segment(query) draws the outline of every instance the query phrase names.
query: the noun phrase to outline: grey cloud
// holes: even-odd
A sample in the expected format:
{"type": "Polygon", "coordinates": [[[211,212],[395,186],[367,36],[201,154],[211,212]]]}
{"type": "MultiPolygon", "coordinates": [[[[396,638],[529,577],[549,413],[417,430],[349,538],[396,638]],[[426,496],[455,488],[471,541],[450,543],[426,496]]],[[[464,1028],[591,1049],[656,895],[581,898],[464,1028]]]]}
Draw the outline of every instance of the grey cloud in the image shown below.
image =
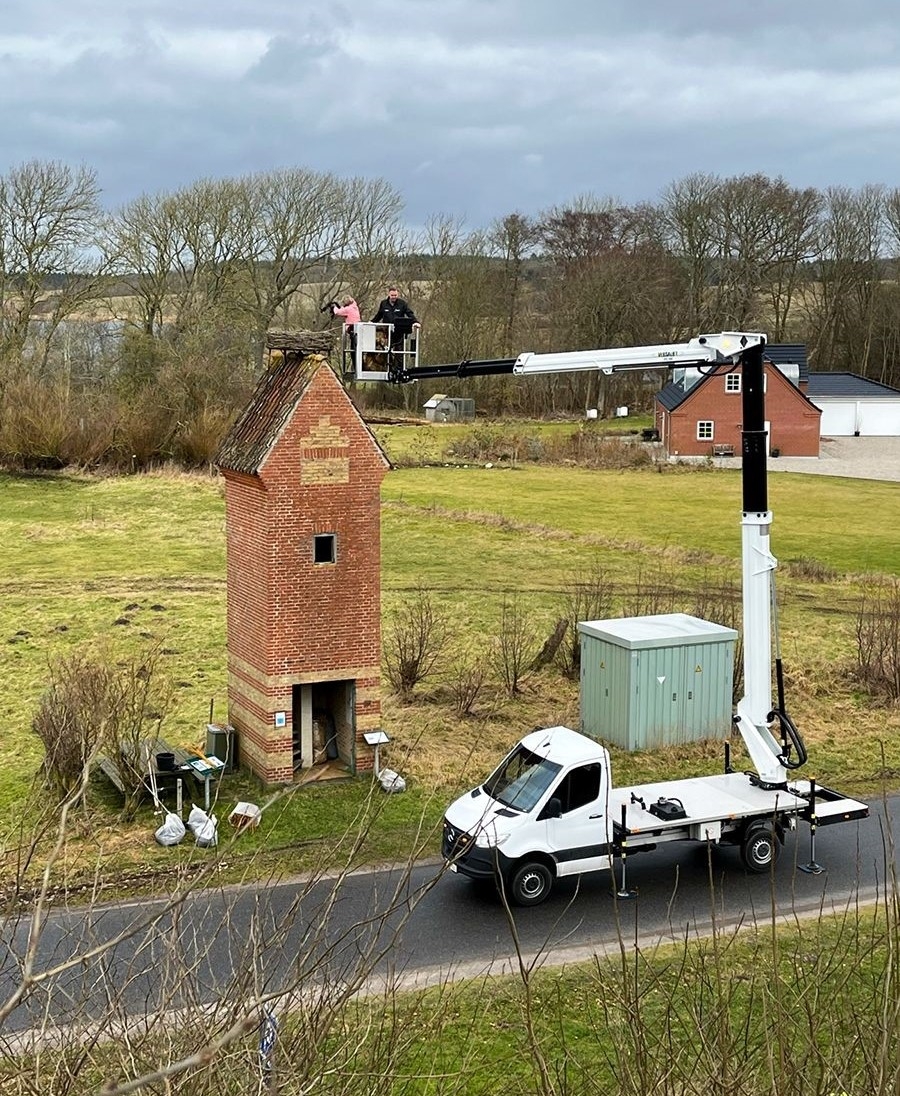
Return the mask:
{"type": "Polygon", "coordinates": [[[761,0],[753,6],[698,0],[679,5],[667,0],[559,0],[551,5],[509,0],[358,0],[326,6],[304,0],[143,1],[139,6],[108,0],[85,0],[76,7],[57,0],[7,0],[11,15],[0,32],[0,173],[24,159],[58,159],[95,166],[110,206],[148,191],[169,190],[201,177],[235,175],[295,164],[346,174],[387,177],[406,197],[410,220],[421,224],[432,213],[451,213],[477,225],[515,209],[532,213],[588,190],[632,201],[655,197],[669,182],[693,170],[730,174],[759,170],[805,186],[897,181],[900,69],[894,5],[880,0],[824,0],[815,6],[761,0]]]}

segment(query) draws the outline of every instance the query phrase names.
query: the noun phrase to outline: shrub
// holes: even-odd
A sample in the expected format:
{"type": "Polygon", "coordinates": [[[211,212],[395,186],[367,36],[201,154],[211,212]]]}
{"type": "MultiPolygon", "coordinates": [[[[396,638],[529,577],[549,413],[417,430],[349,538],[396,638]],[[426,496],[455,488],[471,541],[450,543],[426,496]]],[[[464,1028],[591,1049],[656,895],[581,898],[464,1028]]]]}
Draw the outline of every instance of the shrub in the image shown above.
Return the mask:
{"type": "Polygon", "coordinates": [[[102,751],[115,760],[125,787],[124,817],[132,818],[144,793],[144,778],[147,774],[147,743],[156,739],[168,705],[169,693],[158,672],[161,647],[157,642],[116,663],[107,652],[76,652],[53,661],[50,668],[51,684],[41,699],[31,725],[45,747],[43,771],[46,782],[60,802],[76,792],[95,756],[102,751]]]}
{"type": "Polygon", "coordinates": [[[548,438],[545,447],[545,459],[551,463],[573,463],[580,466],[595,468],[618,469],[648,467],[654,463],[653,456],[647,448],[622,437],[605,434],[596,430],[583,427],[570,434],[548,438]]]}
{"type": "Polygon", "coordinates": [[[435,605],[428,590],[419,587],[389,614],[385,631],[383,658],[385,674],[392,688],[404,701],[409,699],[415,686],[427,678],[433,671],[446,646],[449,631],[445,617],[435,605]]]}
{"type": "Polygon", "coordinates": [[[0,458],[12,467],[28,469],[54,469],[63,467],[69,462],[74,431],[68,387],[61,383],[43,383],[28,377],[24,377],[5,387],[0,412],[0,458]]]}
{"type": "Polygon", "coordinates": [[[812,557],[803,556],[796,559],[789,560],[782,565],[785,571],[793,577],[814,582],[823,583],[835,581],[838,576],[837,570],[812,557]]]}
{"type": "Polygon", "coordinates": [[[50,666],[50,685],[41,698],[32,721],[32,728],[42,742],[44,749],[43,774],[45,782],[58,802],[62,802],[76,792],[92,759],[103,741],[115,694],[115,675],[111,667],[92,656],[77,652],[53,661],[50,666]]]}
{"type": "Polygon", "coordinates": [[[592,568],[571,575],[567,584],[569,589],[564,599],[563,614],[568,622],[566,638],[559,650],[559,662],[563,673],[571,679],[578,679],[580,672],[581,642],[577,626],[578,622],[609,618],[613,613],[615,598],[615,589],[598,561],[592,568]]]}
{"type": "Polygon", "coordinates": [[[448,679],[449,692],[453,702],[455,714],[460,717],[472,714],[475,704],[482,692],[487,680],[488,670],[487,662],[480,653],[467,650],[455,658],[448,679]]]}
{"type": "Polygon", "coordinates": [[[510,598],[504,598],[495,649],[495,662],[500,676],[510,697],[515,696],[520,690],[520,683],[535,656],[534,647],[536,640],[535,628],[530,618],[515,595],[510,598]]]}
{"type": "Polygon", "coordinates": [[[464,435],[447,448],[446,455],[454,458],[476,462],[515,463],[521,460],[537,462],[544,458],[544,445],[538,434],[505,430],[499,427],[479,426],[464,435]]]}
{"type": "Polygon", "coordinates": [[[856,664],[854,670],[855,677],[872,696],[892,704],[900,703],[900,583],[895,578],[867,583],[861,592],[856,615],[856,664]]]}

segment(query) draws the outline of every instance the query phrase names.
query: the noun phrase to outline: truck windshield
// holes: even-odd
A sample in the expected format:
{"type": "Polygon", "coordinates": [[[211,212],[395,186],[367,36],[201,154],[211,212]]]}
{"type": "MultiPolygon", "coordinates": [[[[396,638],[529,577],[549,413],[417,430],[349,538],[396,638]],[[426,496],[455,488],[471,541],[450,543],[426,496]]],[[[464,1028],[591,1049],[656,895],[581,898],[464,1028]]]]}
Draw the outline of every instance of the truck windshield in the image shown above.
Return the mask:
{"type": "Polygon", "coordinates": [[[545,759],[520,745],[490,776],[483,785],[484,792],[506,806],[527,812],[535,806],[561,770],[561,766],[545,759]]]}

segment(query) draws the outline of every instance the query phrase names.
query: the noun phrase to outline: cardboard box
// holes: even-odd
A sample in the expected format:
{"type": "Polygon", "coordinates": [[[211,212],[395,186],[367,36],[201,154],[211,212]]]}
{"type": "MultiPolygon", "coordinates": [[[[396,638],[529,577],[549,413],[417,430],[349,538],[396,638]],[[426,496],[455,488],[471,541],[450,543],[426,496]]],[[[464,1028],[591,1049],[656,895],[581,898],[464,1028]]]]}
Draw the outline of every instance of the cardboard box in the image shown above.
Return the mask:
{"type": "Polygon", "coordinates": [[[229,816],[229,821],[233,827],[237,830],[248,828],[257,828],[261,815],[261,809],[257,805],[247,802],[238,802],[232,811],[229,816]]]}

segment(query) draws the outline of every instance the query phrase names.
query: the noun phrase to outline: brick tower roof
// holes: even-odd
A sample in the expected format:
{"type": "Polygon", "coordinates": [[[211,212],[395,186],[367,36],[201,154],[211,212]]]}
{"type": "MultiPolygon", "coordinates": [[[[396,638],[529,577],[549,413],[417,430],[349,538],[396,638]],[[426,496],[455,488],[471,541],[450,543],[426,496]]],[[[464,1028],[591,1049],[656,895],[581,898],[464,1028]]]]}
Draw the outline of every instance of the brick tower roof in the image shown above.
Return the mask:
{"type": "MultiPolygon", "coordinates": [[[[250,475],[258,475],[273,447],[284,430],[319,367],[329,368],[321,351],[328,351],[331,336],[322,332],[269,333],[268,345],[277,347],[270,360],[270,366],[260,379],[249,403],[225,436],[215,457],[215,464],[220,468],[250,475]]],[[[348,402],[380,455],[389,467],[389,462],[377,440],[347,396],[348,402]]]]}

